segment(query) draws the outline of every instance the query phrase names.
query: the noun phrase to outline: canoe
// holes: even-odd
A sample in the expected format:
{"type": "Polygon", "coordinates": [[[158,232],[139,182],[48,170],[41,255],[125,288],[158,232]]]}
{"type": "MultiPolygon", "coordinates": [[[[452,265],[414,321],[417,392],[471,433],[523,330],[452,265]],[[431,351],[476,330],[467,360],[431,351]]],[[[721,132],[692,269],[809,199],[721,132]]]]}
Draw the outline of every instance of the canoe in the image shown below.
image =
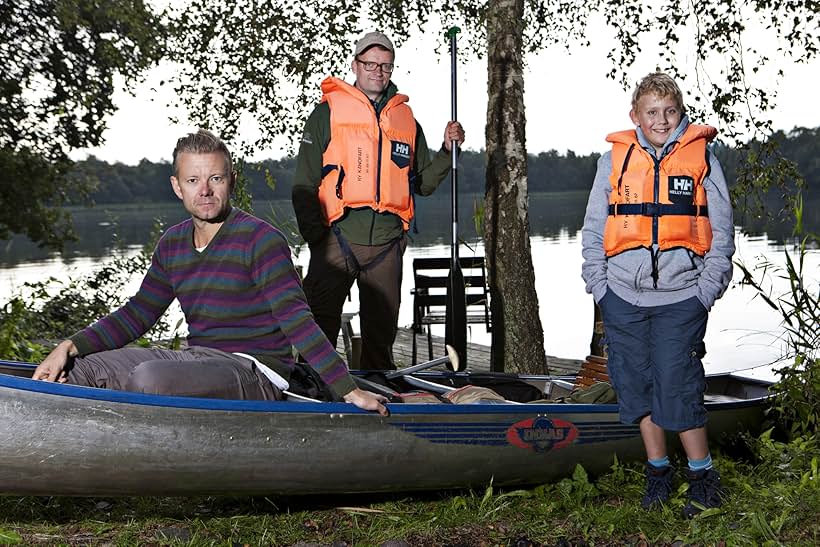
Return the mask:
{"type": "MultiPolygon", "coordinates": [[[[622,462],[644,458],[638,427],[619,423],[615,404],[506,403],[496,404],[389,404],[390,417],[383,417],[343,403],[223,400],[147,395],[30,380],[34,365],[0,360],[0,494],[94,496],[147,495],[179,496],[208,494],[281,495],[429,490],[497,485],[531,485],[569,476],[578,463],[593,474],[607,470],[616,455],[622,462]]],[[[770,395],[769,383],[723,374],[708,377],[709,432],[713,443],[742,431],[759,431],[770,395]]],[[[428,372],[415,375],[432,382],[469,383],[470,373],[428,372]]],[[[542,391],[555,379],[541,376],[519,376],[542,391]]]]}

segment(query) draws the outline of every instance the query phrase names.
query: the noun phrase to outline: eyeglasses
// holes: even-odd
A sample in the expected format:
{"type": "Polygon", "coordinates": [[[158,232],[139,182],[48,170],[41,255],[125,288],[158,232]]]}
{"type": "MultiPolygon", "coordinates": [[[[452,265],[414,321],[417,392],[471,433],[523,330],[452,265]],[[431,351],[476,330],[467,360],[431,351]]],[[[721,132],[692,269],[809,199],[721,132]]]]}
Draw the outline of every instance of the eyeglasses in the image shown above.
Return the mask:
{"type": "Polygon", "coordinates": [[[357,58],[356,61],[361,64],[366,71],[370,72],[375,71],[377,67],[381,69],[382,72],[387,74],[392,73],[394,68],[394,64],[390,63],[380,63],[369,61],[363,61],[357,58]]]}

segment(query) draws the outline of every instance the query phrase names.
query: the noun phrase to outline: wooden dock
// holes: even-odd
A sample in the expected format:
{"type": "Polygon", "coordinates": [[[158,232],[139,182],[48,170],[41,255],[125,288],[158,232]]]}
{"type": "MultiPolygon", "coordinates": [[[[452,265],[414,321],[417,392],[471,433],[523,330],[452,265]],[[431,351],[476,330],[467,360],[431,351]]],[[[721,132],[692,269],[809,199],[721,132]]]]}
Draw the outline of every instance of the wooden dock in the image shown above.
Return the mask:
{"type": "MultiPolygon", "coordinates": [[[[393,348],[394,362],[398,368],[412,365],[412,346],[413,334],[410,328],[399,328],[393,348]]],[[[474,372],[488,372],[490,368],[490,347],[481,344],[467,343],[468,369],[474,372]]],[[[581,367],[583,360],[563,358],[547,355],[549,374],[558,375],[576,374],[581,367]]],[[[428,343],[426,334],[417,335],[418,361],[423,362],[428,360],[428,343]]],[[[432,335],[433,358],[445,355],[444,342],[443,337],[432,335]]],[[[345,344],[342,336],[340,334],[337,344],[337,349],[343,356],[345,353],[345,344]]],[[[438,368],[444,370],[443,366],[438,368]]]]}

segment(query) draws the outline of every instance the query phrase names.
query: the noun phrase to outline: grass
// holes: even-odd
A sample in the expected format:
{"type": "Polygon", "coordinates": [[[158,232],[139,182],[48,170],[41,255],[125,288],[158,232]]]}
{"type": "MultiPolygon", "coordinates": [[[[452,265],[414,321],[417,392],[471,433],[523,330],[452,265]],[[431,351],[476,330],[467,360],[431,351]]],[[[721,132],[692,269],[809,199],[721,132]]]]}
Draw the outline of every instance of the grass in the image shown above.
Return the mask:
{"type": "Polygon", "coordinates": [[[561,481],[521,490],[501,490],[489,485],[484,490],[402,495],[277,498],[221,497],[169,498],[82,498],[0,497],[0,543],[32,545],[342,545],[479,546],[512,545],[519,547],[546,545],[701,545],[815,545],[820,543],[820,475],[818,471],[818,439],[804,437],[788,443],[775,442],[767,433],[758,439],[747,439],[749,453],[733,458],[721,454],[715,459],[730,493],[723,508],[707,511],[689,522],[679,515],[686,498],[685,485],[681,485],[667,507],[655,512],[644,512],[638,505],[644,487],[641,467],[614,462],[610,472],[591,480],[579,466],[574,475],[561,481]]]}

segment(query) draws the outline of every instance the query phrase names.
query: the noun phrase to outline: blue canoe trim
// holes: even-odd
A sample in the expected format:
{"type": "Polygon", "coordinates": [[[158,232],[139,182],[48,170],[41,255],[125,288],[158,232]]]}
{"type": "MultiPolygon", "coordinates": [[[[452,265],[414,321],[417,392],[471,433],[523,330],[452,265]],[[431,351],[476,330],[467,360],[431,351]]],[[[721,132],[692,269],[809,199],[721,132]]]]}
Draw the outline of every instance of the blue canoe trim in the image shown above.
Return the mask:
{"type": "MultiPolygon", "coordinates": [[[[233,400],[157,395],[119,391],[33,380],[9,375],[0,374],[0,388],[5,388],[51,395],[97,401],[163,407],[242,412],[271,412],[337,414],[376,414],[362,410],[348,403],[233,400]]],[[[544,413],[609,413],[617,411],[617,405],[573,405],[570,410],[566,404],[538,404],[534,405],[482,404],[401,404],[387,404],[392,415],[411,414],[415,415],[500,414],[530,415],[544,413]]]]}

